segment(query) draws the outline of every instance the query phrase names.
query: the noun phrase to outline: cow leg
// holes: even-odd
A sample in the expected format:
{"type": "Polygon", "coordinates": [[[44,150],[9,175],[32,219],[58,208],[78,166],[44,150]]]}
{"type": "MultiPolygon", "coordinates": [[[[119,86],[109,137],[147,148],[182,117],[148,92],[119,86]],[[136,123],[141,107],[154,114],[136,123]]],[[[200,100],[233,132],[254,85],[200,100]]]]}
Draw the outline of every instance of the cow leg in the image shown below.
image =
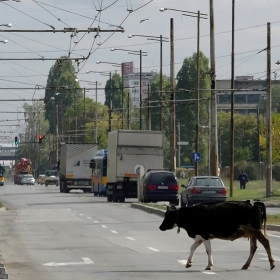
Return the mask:
{"type": "Polygon", "coordinates": [[[194,239],[195,241],[191,247],[190,250],[190,254],[186,264],[186,268],[188,268],[192,266],[193,259],[193,255],[196,249],[202,244],[203,240],[200,236],[196,236],[194,239]]]}
{"type": "Polygon", "coordinates": [[[212,251],[211,246],[211,242],[209,238],[208,240],[204,240],[204,244],[206,251],[206,252],[208,256],[208,264],[206,268],[204,269],[207,270],[211,270],[212,266],[213,266],[212,251]]]}
{"type": "Polygon", "coordinates": [[[257,238],[259,241],[264,247],[267,253],[270,264],[271,271],[275,266],[275,263],[273,258],[272,255],[270,245],[269,239],[261,232],[261,229],[258,233],[257,238]]]}
{"type": "Polygon", "coordinates": [[[250,265],[254,255],[257,249],[257,238],[254,236],[253,235],[250,239],[250,254],[247,261],[246,262],[242,268],[242,270],[247,270],[250,265]]]}

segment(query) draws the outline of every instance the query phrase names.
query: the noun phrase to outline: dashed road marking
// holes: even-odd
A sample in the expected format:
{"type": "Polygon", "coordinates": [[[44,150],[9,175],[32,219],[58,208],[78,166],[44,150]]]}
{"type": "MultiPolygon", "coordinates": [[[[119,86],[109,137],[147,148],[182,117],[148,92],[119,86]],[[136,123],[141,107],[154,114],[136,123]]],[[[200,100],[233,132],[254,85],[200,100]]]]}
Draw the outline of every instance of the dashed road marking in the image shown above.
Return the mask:
{"type": "Polygon", "coordinates": [[[202,273],[209,275],[213,275],[217,273],[209,271],[208,271],[203,271],[202,273]]]}
{"type": "Polygon", "coordinates": [[[103,225],[102,226],[103,228],[107,228],[107,226],[103,225]]]}
{"type": "Polygon", "coordinates": [[[83,216],[83,214],[78,214],[81,216],[83,216]]]}
{"type": "Polygon", "coordinates": [[[186,265],[187,261],[188,260],[178,260],[179,263],[183,265],[186,265]]]}
{"type": "MultiPolygon", "coordinates": [[[[275,261],[276,261],[280,262],[280,257],[273,255],[272,256],[275,261]]],[[[267,256],[267,253],[257,253],[260,255],[267,256]]],[[[263,257],[265,258],[259,258],[262,260],[268,260],[268,257],[263,257]]]]}
{"type": "Polygon", "coordinates": [[[111,231],[111,232],[117,234],[119,232],[112,230],[111,231]]]}
{"type": "Polygon", "coordinates": [[[67,209],[70,211],[71,211],[71,209],[67,209]]]}
{"type": "Polygon", "coordinates": [[[280,235],[266,234],[269,236],[273,237],[280,238],[280,235]]]}
{"type": "Polygon", "coordinates": [[[98,221],[94,221],[94,223],[100,223],[98,221]]]}
{"type": "Polygon", "coordinates": [[[87,217],[87,219],[91,219],[91,217],[87,217]]]}
{"type": "Polygon", "coordinates": [[[152,247],[149,247],[147,248],[153,251],[158,252],[159,250],[152,247]]]}
{"type": "Polygon", "coordinates": [[[125,237],[130,240],[135,241],[135,239],[131,237],[125,237]]]}

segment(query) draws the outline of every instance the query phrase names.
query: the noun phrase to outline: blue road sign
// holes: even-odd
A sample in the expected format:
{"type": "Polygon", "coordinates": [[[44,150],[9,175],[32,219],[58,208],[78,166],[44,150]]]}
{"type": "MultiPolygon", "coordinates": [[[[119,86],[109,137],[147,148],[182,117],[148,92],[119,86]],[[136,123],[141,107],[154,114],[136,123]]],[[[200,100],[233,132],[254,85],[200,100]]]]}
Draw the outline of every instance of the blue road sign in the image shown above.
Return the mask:
{"type": "Polygon", "coordinates": [[[198,162],[201,160],[201,154],[199,152],[195,152],[191,154],[193,155],[191,156],[193,161],[198,162]]]}

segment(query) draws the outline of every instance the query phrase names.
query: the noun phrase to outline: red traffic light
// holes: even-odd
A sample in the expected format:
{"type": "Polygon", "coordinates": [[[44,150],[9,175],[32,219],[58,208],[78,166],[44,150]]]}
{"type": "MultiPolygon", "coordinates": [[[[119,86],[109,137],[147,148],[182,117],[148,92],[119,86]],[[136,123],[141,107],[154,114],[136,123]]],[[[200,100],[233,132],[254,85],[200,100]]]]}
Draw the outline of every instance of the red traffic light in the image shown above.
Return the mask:
{"type": "Polygon", "coordinates": [[[40,135],[38,136],[39,140],[40,145],[41,144],[44,137],[42,136],[44,135],[40,135]]]}

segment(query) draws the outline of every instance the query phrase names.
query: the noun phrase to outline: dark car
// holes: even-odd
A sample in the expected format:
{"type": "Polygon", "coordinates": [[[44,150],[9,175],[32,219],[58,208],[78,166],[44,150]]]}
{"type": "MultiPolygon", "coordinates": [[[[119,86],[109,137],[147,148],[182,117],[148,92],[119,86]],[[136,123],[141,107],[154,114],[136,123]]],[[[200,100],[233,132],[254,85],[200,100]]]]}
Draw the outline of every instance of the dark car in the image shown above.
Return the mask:
{"type": "Polygon", "coordinates": [[[174,174],[172,172],[163,170],[148,170],[146,174],[143,177],[141,189],[142,202],[149,202],[168,201],[172,204],[179,205],[179,186],[174,174]]]}
{"type": "Polygon", "coordinates": [[[227,192],[223,182],[221,178],[217,176],[195,176],[190,178],[186,185],[181,185],[181,207],[187,206],[191,206],[198,203],[217,202],[222,202],[226,201],[227,197],[227,192]]]}

